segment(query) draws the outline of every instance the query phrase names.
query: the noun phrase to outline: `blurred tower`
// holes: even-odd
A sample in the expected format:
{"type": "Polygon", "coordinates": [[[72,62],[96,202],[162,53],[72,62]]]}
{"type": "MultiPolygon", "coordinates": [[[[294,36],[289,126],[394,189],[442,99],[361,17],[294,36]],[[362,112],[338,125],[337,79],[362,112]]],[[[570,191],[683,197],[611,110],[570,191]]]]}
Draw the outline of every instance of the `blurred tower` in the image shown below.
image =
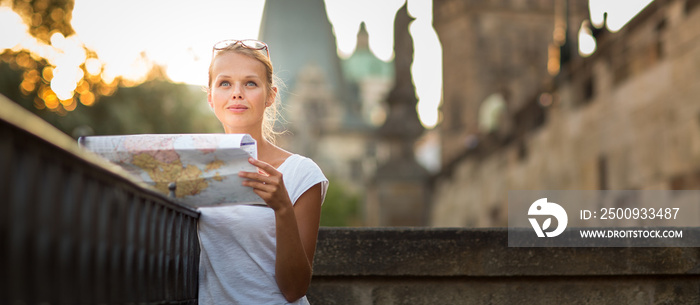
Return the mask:
{"type": "MultiPolygon", "coordinates": [[[[298,75],[306,66],[315,65],[321,69],[330,90],[337,95],[343,95],[347,89],[347,85],[343,77],[340,61],[337,54],[336,40],[326,13],[324,0],[300,0],[296,1],[274,0],[266,0],[264,9],[260,32],[260,39],[266,42],[270,48],[270,54],[276,74],[285,84],[290,93],[295,87],[298,75]]],[[[289,92],[283,92],[282,97],[284,103],[289,92]]]]}
{"type": "Polygon", "coordinates": [[[383,103],[387,94],[392,87],[394,82],[394,70],[393,63],[389,62],[385,62],[375,56],[369,48],[369,36],[363,21],[357,36],[357,45],[355,50],[350,57],[342,61],[343,72],[347,80],[351,82],[352,89],[357,90],[361,104],[361,111],[363,119],[374,126],[380,126],[386,118],[386,113],[383,103]]]}
{"type": "Polygon", "coordinates": [[[416,162],[414,154],[414,143],[424,130],[418,118],[415,108],[417,101],[411,75],[410,67],[413,59],[413,42],[409,32],[408,27],[412,19],[408,14],[406,4],[397,13],[394,30],[395,34],[395,55],[394,64],[396,73],[395,84],[386,101],[388,105],[387,119],[377,132],[380,144],[388,153],[388,158],[381,160],[378,168],[369,188],[366,212],[367,225],[380,226],[417,226],[426,224],[427,199],[426,184],[428,173],[421,165],[416,162]]]}
{"type": "Polygon", "coordinates": [[[373,127],[362,118],[362,104],[357,92],[345,77],[337,49],[336,40],[325,10],[324,0],[266,0],[261,27],[261,39],[270,46],[270,52],[276,75],[282,79],[286,86],[281,92],[282,104],[283,127],[290,132],[278,138],[278,144],[286,149],[309,157],[315,160],[333,182],[334,186],[343,186],[359,193],[364,191],[367,176],[364,164],[371,152],[373,127]]]}
{"type": "MultiPolygon", "coordinates": [[[[474,138],[485,135],[479,128],[479,110],[490,96],[501,95],[505,104],[503,121],[517,126],[539,120],[541,108],[535,101],[539,90],[550,87],[562,61],[566,61],[577,49],[575,38],[580,24],[587,15],[587,1],[552,0],[548,1],[523,1],[515,0],[493,1],[461,1],[435,0],[434,5],[434,25],[443,45],[443,103],[441,107],[443,118],[440,128],[443,165],[447,166],[471,150],[475,145],[474,138]]],[[[505,138],[520,131],[516,128],[510,132],[499,130],[505,138]]]]}

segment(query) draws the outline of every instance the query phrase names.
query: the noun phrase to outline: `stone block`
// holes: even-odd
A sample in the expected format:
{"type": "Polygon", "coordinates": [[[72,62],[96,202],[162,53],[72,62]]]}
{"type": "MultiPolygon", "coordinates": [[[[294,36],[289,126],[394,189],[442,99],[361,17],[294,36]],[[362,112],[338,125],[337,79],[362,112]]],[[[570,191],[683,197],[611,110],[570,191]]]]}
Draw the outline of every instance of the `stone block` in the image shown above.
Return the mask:
{"type": "Polygon", "coordinates": [[[322,228],[319,235],[313,278],[308,294],[309,301],[314,305],[335,304],[558,304],[698,304],[700,299],[700,249],[693,248],[507,248],[507,229],[353,228],[322,228]]]}

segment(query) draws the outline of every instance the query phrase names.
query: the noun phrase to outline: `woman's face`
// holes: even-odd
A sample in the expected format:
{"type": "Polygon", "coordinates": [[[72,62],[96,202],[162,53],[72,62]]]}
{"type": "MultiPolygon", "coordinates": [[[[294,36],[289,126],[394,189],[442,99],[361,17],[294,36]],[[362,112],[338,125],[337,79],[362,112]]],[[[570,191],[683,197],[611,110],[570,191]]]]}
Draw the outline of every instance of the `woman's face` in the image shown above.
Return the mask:
{"type": "Polygon", "coordinates": [[[265,65],[257,60],[248,56],[234,52],[225,52],[217,56],[212,65],[212,81],[208,96],[208,101],[218,119],[223,125],[226,133],[244,133],[255,134],[261,132],[266,104],[274,102],[274,95],[268,95],[265,65]]]}

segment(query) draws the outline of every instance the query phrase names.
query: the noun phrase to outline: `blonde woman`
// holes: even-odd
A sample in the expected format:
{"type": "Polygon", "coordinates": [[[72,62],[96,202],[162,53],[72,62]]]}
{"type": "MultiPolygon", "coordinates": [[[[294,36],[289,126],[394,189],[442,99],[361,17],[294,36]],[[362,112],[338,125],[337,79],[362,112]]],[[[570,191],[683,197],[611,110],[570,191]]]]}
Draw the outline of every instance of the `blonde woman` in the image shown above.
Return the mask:
{"type": "Polygon", "coordinates": [[[258,160],[252,158],[248,161],[258,168],[259,172],[240,172],[240,176],[244,178],[243,185],[250,187],[264,200],[267,206],[235,205],[200,209],[199,232],[201,248],[199,278],[199,304],[308,304],[305,295],[311,280],[313,260],[319,224],[321,207],[329,183],[319,168],[311,159],[285,151],[271,142],[272,127],[277,100],[278,90],[273,81],[274,76],[268,47],[265,43],[254,40],[226,40],[215,44],[209,71],[208,102],[226,133],[249,133],[257,142],[258,160]]]}

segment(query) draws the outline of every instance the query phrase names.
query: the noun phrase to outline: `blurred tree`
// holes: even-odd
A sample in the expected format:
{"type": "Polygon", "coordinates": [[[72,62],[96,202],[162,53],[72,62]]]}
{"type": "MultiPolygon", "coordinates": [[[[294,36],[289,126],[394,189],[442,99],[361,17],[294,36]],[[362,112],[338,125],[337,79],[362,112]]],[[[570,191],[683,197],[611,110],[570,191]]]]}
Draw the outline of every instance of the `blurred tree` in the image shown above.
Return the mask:
{"type": "MultiPolygon", "coordinates": [[[[152,73],[149,80],[137,86],[116,88],[109,96],[103,96],[99,103],[95,103],[88,107],[78,107],[72,111],[49,111],[39,97],[37,92],[27,92],[22,85],[28,72],[12,61],[8,62],[4,60],[0,62],[0,93],[31,111],[64,132],[75,137],[90,134],[180,133],[199,133],[222,132],[220,125],[206,103],[206,94],[200,87],[171,83],[158,72],[152,73]]],[[[39,69],[47,65],[44,59],[31,64],[39,69]]],[[[12,54],[4,53],[1,58],[11,58],[12,54]]]]}
{"type": "MultiPolygon", "coordinates": [[[[12,0],[12,9],[20,15],[29,27],[29,31],[31,35],[44,42],[49,43],[51,35],[55,32],[63,33],[64,38],[74,33],[71,23],[72,15],[74,4],[74,0],[12,0]]],[[[10,1],[0,1],[1,4],[10,1]]]]}
{"type": "MultiPolygon", "coordinates": [[[[89,126],[94,129],[94,134],[124,134],[147,133],[200,133],[223,132],[220,124],[206,102],[206,93],[196,86],[191,86],[180,84],[175,84],[165,79],[151,79],[137,86],[119,88],[113,95],[103,98],[99,103],[92,107],[83,107],[80,112],[83,126],[89,126]]],[[[76,128],[82,126],[75,123],[68,128],[76,128]]],[[[73,132],[75,136],[80,135],[73,132]]]]}
{"type": "MultiPolygon", "coordinates": [[[[218,122],[206,105],[205,93],[194,86],[170,83],[160,67],[155,65],[142,84],[127,82],[119,78],[106,82],[102,77],[101,67],[88,71],[87,62],[98,63],[97,55],[81,45],[71,51],[84,54],[81,62],[76,63],[74,67],[54,67],[47,59],[27,50],[6,49],[0,55],[0,93],[31,111],[64,132],[75,137],[88,134],[97,134],[221,132],[218,122]],[[72,68],[78,78],[71,87],[65,88],[65,76],[62,80],[63,87],[54,87],[52,81],[57,81],[59,68],[65,71],[72,68]],[[65,90],[60,93],[56,88],[65,90]]],[[[70,0],[0,0],[0,4],[11,4],[14,11],[18,13],[29,27],[29,33],[47,45],[75,33],[70,23],[74,1],[70,0]]],[[[54,51],[61,54],[64,50],[59,48],[54,51]]]]}
{"type": "MultiPolygon", "coordinates": [[[[361,226],[362,222],[359,208],[360,198],[357,194],[354,194],[348,190],[342,185],[342,184],[330,182],[325,200],[322,206],[321,219],[320,226],[327,226],[337,227],[341,226],[361,226]]],[[[338,181],[334,179],[328,179],[331,181],[338,181]]]]}
{"type": "MultiPolygon", "coordinates": [[[[49,84],[42,79],[40,72],[48,65],[45,59],[36,60],[31,57],[28,52],[13,52],[8,50],[0,54],[0,93],[19,104],[28,109],[34,108],[34,99],[38,98],[35,92],[37,87],[40,83],[49,84]]],[[[42,106],[44,101],[41,101],[42,106]]]]}

